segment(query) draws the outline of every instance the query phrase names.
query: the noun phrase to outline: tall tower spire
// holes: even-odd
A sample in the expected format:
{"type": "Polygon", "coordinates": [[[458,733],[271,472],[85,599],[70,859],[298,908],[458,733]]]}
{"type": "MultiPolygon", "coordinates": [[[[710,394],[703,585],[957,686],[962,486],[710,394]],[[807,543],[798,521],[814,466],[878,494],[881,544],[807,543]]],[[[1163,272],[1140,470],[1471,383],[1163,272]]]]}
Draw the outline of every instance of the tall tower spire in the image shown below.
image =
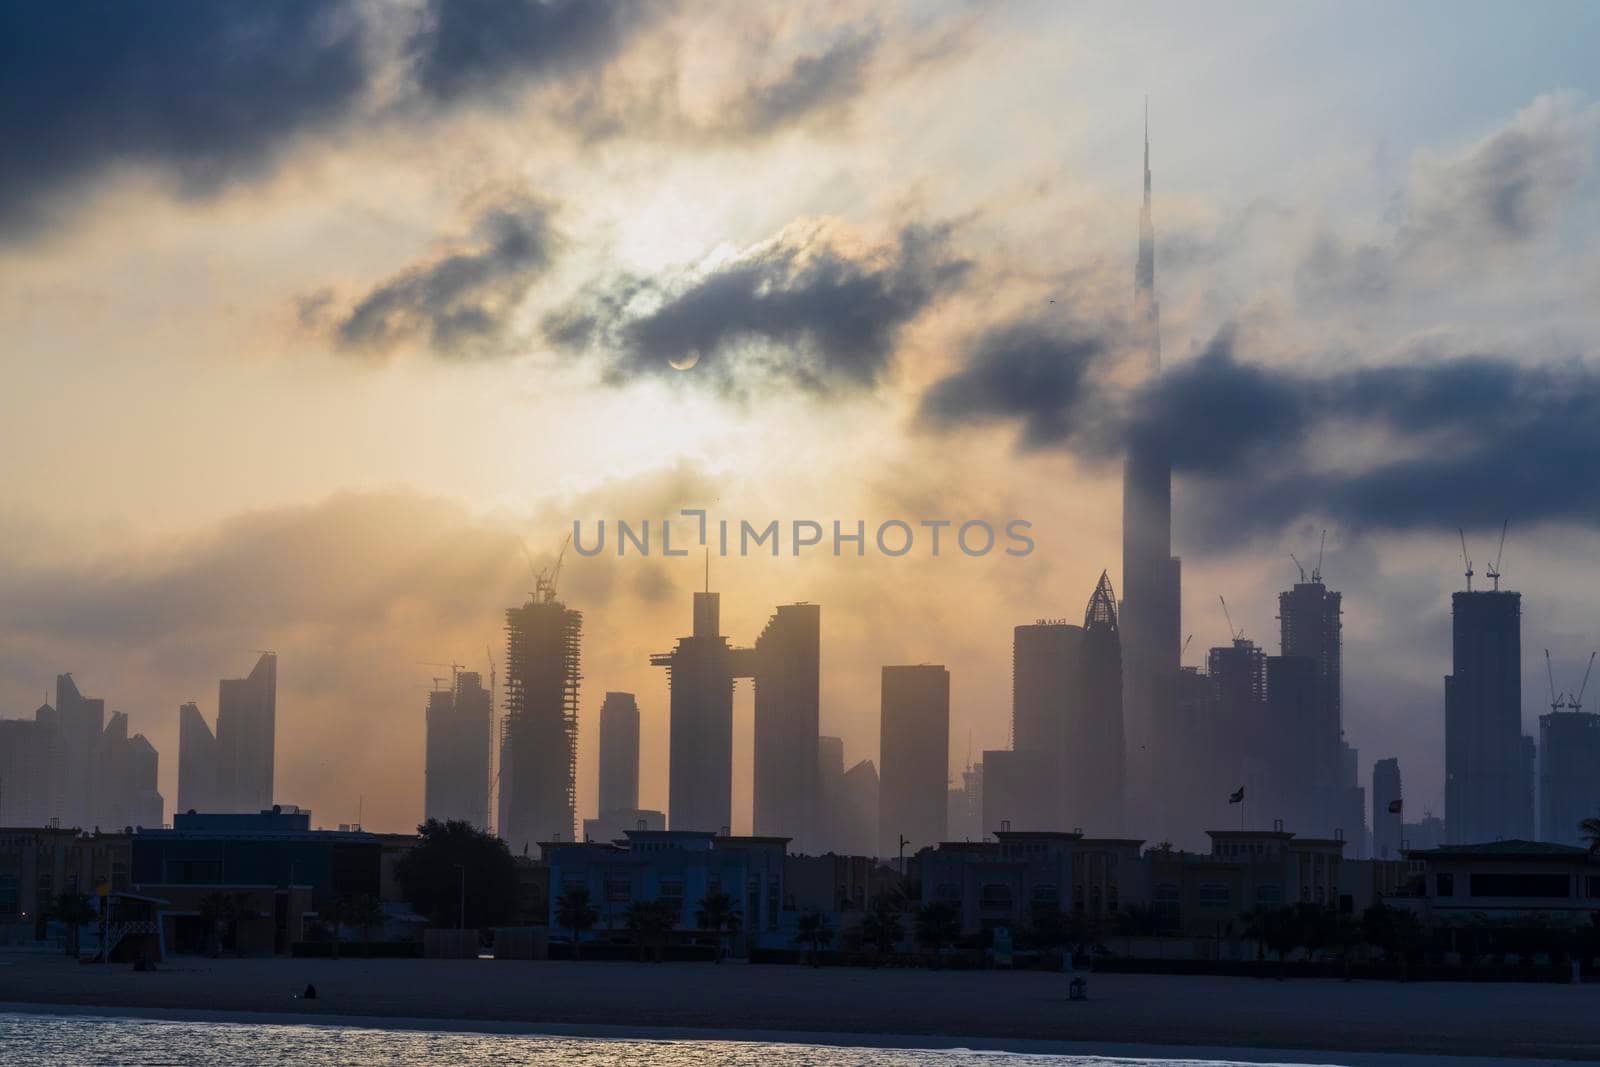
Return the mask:
{"type": "Polygon", "coordinates": [[[1152,209],[1152,184],[1148,114],[1148,97],[1145,99],[1143,197],[1139,223],[1139,251],[1136,272],[1136,314],[1145,335],[1142,340],[1147,356],[1149,373],[1159,373],[1160,367],[1159,309],[1155,294],[1155,260],[1152,209]]]}

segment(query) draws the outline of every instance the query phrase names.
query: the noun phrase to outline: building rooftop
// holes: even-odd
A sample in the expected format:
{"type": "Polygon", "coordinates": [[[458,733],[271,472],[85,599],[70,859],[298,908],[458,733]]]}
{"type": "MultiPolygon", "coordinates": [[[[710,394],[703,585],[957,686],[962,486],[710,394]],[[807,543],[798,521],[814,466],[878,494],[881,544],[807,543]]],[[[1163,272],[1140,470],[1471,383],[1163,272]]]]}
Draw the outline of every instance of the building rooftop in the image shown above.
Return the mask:
{"type": "Polygon", "coordinates": [[[1472,844],[1442,846],[1434,849],[1407,851],[1407,859],[1489,858],[1509,858],[1579,860],[1592,858],[1593,854],[1585,848],[1554,843],[1512,839],[1472,844]]]}

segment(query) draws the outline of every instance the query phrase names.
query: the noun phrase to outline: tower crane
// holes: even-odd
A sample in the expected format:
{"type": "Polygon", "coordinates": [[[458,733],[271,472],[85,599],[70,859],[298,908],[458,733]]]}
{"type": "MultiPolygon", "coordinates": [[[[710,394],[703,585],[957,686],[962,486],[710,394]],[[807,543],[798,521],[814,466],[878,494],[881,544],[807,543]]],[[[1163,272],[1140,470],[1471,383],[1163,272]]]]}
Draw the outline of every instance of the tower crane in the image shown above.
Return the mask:
{"type": "Polygon", "coordinates": [[[1293,552],[1288,553],[1292,561],[1297,567],[1299,574],[1301,583],[1307,582],[1307,573],[1305,567],[1302,565],[1293,552]]]}
{"type": "Polygon", "coordinates": [[[1244,635],[1244,631],[1242,627],[1236,630],[1232,623],[1230,614],[1226,604],[1225,598],[1219,593],[1219,600],[1225,615],[1231,639],[1235,641],[1242,640],[1244,635]]]}
{"type": "Polygon", "coordinates": [[[1458,533],[1460,537],[1462,554],[1465,567],[1465,575],[1467,586],[1466,591],[1470,593],[1472,590],[1472,578],[1474,573],[1470,559],[1468,556],[1464,536],[1464,530],[1458,527],[1458,533]]]}
{"type": "Polygon", "coordinates": [[[1496,559],[1493,564],[1486,568],[1486,575],[1492,579],[1494,591],[1498,591],[1501,574],[1499,568],[1502,556],[1509,520],[1505,519],[1503,523],[1496,559]]]}
{"type": "Polygon", "coordinates": [[[1319,584],[1322,580],[1322,573],[1321,569],[1325,550],[1326,538],[1326,529],[1324,528],[1321,533],[1317,563],[1312,572],[1312,581],[1319,584]]]}
{"type": "Polygon", "coordinates": [[[1579,712],[1582,708],[1582,698],[1586,688],[1597,652],[1592,651],[1580,688],[1575,697],[1569,694],[1567,705],[1572,711],[1579,712]]]}
{"type": "Polygon", "coordinates": [[[1547,674],[1549,679],[1550,693],[1551,698],[1550,707],[1552,713],[1558,712],[1561,708],[1566,706],[1565,702],[1559,699],[1556,692],[1553,679],[1553,669],[1551,665],[1551,657],[1547,647],[1544,651],[1547,664],[1547,674]]]}

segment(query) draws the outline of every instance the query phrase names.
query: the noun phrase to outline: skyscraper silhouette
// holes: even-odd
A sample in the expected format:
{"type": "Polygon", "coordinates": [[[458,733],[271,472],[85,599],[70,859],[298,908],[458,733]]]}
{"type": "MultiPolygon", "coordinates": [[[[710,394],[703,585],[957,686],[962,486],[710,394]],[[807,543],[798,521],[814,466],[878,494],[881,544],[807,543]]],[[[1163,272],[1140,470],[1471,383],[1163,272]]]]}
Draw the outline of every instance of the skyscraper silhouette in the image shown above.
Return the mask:
{"type": "Polygon", "coordinates": [[[216,733],[219,798],[227,811],[254,812],[272,807],[275,767],[276,653],[262,652],[247,678],[220,680],[216,733]]]}
{"type": "MultiPolygon", "coordinates": [[[[1187,757],[1169,729],[1175,702],[1180,650],[1180,561],[1171,555],[1171,463],[1168,445],[1159,427],[1134,434],[1124,464],[1122,605],[1120,619],[1123,691],[1131,799],[1141,818],[1160,824],[1172,817],[1185,801],[1170,789],[1173,768],[1187,757]]],[[[1147,111],[1144,149],[1143,200],[1139,222],[1139,252],[1136,270],[1134,325],[1136,346],[1144,353],[1143,373],[1150,378],[1161,371],[1159,304],[1156,296],[1152,190],[1147,111]]]]}
{"type": "Polygon", "coordinates": [[[757,835],[790,836],[792,851],[817,852],[819,805],[817,744],[819,731],[820,672],[820,606],[813,604],[779,605],[754,645],[754,707],[753,828],[757,835]]]}
{"type": "Polygon", "coordinates": [[[936,845],[946,837],[947,783],[949,768],[949,672],[941,665],[884,666],[882,670],[880,744],[879,857],[898,857],[900,837],[907,838],[907,856],[924,847],[936,845]]]}
{"type": "Polygon", "coordinates": [[[1392,757],[1375,762],[1372,774],[1372,808],[1373,858],[1383,860],[1402,859],[1403,823],[1404,819],[1402,781],[1398,758],[1392,757]]]}
{"type": "Polygon", "coordinates": [[[197,704],[191,702],[180,705],[179,734],[177,811],[220,812],[226,808],[219,791],[217,742],[212,730],[205,720],[197,704]]]}
{"type": "Polygon", "coordinates": [[[638,809],[640,758],[640,714],[634,694],[625,692],[607,692],[601,707],[600,719],[598,787],[598,810],[602,813],[617,811],[630,811],[638,809]]]}
{"type": "Polygon", "coordinates": [[[1570,710],[1555,710],[1540,716],[1539,765],[1539,840],[1577,846],[1586,845],[1578,826],[1581,820],[1600,815],[1600,715],[1574,708],[1570,710]]]}
{"type": "Polygon", "coordinates": [[[553,582],[540,578],[536,592],[524,605],[507,610],[506,714],[502,726],[497,828],[500,836],[515,853],[531,849],[546,841],[573,841],[576,835],[575,786],[582,623],[582,614],[556,599],[553,582]]]}
{"type": "Polygon", "coordinates": [[[1453,593],[1453,671],[1445,680],[1446,833],[1450,844],[1475,844],[1504,839],[1527,839],[1533,837],[1531,795],[1521,724],[1520,593],[1497,590],[1453,593]]]}
{"type": "Polygon", "coordinates": [[[669,827],[674,830],[721,831],[732,824],[732,698],[734,677],[750,677],[749,649],[734,649],[720,633],[720,594],[705,591],[694,593],[693,633],[680,639],[672,652],[652,655],[651,664],[668,668],[670,690],[669,787],[669,827]]]}
{"type": "Polygon", "coordinates": [[[493,732],[493,712],[490,692],[483,687],[479,672],[455,672],[453,689],[429,692],[425,718],[425,781],[424,818],[445,821],[466,821],[481,830],[488,830],[489,774],[493,732]]]}

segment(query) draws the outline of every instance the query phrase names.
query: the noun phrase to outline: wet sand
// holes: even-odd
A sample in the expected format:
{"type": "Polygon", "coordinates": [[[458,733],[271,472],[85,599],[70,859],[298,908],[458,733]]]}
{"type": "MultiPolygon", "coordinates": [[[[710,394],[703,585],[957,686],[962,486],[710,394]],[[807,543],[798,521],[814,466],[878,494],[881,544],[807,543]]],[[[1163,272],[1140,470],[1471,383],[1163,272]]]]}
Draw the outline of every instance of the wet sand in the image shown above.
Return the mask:
{"type": "Polygon", "coordinates": [[[1017,1048],[1031,1042],[1078,1043],[1108,1052],[1120,1046],[1189,1046],[1193,1055],[1225,1048],[1551,1059],[1600,1059],[1600,985],[1354,982],[1144,975],[1092,975],[1087,1002],[1067,1001],[1067,976],[1061,974],[693,964],[465,960],[176,960],[155,973],[136,973],[126,966],[81,965],[62,957],[0,956],[0,1003],[83,1006],[102,1011],[118,1008],[272,1014],[274,1021],[421,1020],[479,1030],[500,1023],[621,1035],[670,1030],[687,1034],[725,1033],[729,1038],[784,1034],[838,1043],[838,1035],[890,1035],[919,1047],[939,1047],[985,1039],[993,1047],[1017,1048]],[[295,998],[309,981],[318,988],[316,1002],[295,998]]]}

